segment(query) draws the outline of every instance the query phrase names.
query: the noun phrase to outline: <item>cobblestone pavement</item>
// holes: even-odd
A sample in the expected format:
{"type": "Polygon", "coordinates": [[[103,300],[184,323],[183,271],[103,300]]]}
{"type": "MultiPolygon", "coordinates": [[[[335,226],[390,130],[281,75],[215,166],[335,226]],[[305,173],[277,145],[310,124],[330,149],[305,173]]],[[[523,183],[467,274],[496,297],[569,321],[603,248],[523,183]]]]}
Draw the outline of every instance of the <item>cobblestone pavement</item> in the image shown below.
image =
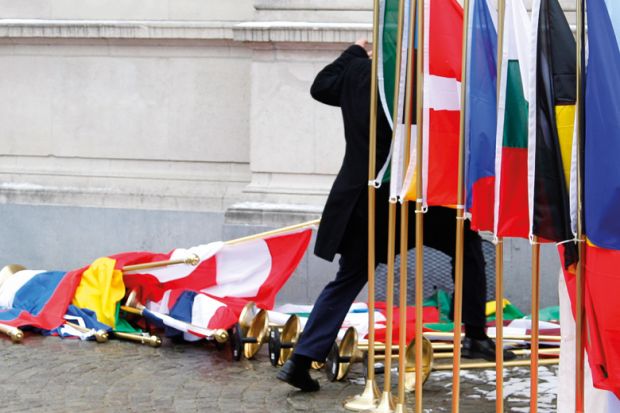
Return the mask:
{"type": "MultiPolygon", "coordinates": [[[[322,372],[313,373],[319,378],[322,388],[321,392],[309,394],[301,393],[275,379],[276,369],[269,364],[266,347],[261,350],[256,360],[232,362],[228,347],[218,350],[210,343],[192,344],[175,344],[166,340],[161,348],[152,348],[128,342],[114,341],[101,344],[32,335],[27,335],[22,344],[13,344],[7,339],[0,339],[0,353],[3,367],[0,371],[0,383],[3,401],[0,405],[0,411],[13,412],[29,411],[66,412],[78,411],[101,412],[168,412],[189,412],[193,411],[226,412],[343,412],[342,401],[350,396],[361,392],[363,381],[361,365],[354,366],[347,382],[329,383],[322,372]]],[[[469,413],[494,412],[494,371],[467,371],[463,373],[462,385],[461,411],[469,413]]],[[[424,404],[426,412],[446,412],[450,410],[451,372],[437,372],[432,374],[424,388],[424,404]]],[[[528,368],[509,369],[505,389],[507,412],[529,412],[528,368]]],[[[541,367],[539,390],[539,412],[554,412],[557,368],[541,367]]]]}

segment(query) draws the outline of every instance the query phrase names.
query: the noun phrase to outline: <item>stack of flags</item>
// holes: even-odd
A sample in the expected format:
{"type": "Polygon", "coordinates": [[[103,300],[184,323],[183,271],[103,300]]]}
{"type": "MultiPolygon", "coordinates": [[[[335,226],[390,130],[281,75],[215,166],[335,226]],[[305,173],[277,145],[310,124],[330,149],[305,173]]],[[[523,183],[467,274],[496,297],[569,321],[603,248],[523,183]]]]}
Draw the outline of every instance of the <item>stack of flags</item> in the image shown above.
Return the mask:
{"type": "Polygon", "coordinates": [[[136,331],[120,315],[121,303],[128,292],[135,291],[139,302],[146,307],[141,309],[147,319],[166,329],[167,336],[181,336],[192,341],[207,337],[212,331],[231,328],[238,320],[242,309],[247,302],[255,302],[259,308],[273,309],[276,295],[294,272],[305,253],[312,234],[312,227],[234,244],[217,242],[186,249],[175,249],[169,253],[137,252],[122,253],[98,259],[88,266],[70,272],[21,270],[4,278],[0,284],[0,323],[15,327],[28,327],[40,330],[44,333],[92,339],[95,331],[136,331]],[[185,258],[194,253],[200,258],[196,265],[178,264],[128,272],[122,270],[125,266],[185,258]],[[82,329],[77,329],[66,322],[79,325],[82,329]],[[83,329],[91,330],[92,334],[84,333],[83,329]]]}

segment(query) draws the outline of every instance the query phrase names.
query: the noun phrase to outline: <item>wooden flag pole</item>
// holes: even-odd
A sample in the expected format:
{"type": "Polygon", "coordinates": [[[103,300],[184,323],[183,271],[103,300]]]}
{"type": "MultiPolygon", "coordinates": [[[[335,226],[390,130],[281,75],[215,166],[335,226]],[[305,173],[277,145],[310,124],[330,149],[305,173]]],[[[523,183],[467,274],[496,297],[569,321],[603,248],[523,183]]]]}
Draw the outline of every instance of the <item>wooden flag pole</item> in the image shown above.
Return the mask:
{"type": "MultiPolygon", "coordinates": [[[[373,411],[383,413],[394,411],[394,403],[391,392],[391,377],[393,318],[394,272],[395,262],[396,214],[397,207],[396,200],[390,199],[388,225],[388,247],[387,264],[386,289],[386,324],[385,347],[386,348],[384,365],[385,369],[384,382],[384,387],[382,395],[378,405],[373,411]]],[[[399,88],[401,72],[402,52],[402,43],[404,20],[404,16],[405,0],[399,0],[396,56],[394,101],[392,119],[393,119],[392,138],[393,142],[396,138],[398,123],[398,116],[399,88]]]]}
{"type": "Polygon", "coordinates": [[[577,158],[577,223],[578,257],[576,280],[576,356],[575,360],[576,364],[575,371],[576,376],[575,387],[575,412],[583,413],[585,408],[584,391],[584,329],[585,325],[584,302],[585,276],[584,278],[585,240],[583,232],[582,211],[583,207],[582,202],[582,178],[581,148],[582,138],[582,99],[583,75],[582,58],[584,42],[585,25],[583,0],[577,0],[577,27],[576,50],[576,108],[577,158]]]}
{"type": "Polygon", "coordinates": [[[538,358],[539,336],[539,300],[540,272],[539,268],[540,260],[540,245],[538,241],[538,237],[534,236],[532,248],[532,275],[531,298],[532,302],[531,327],[531,362],[530,366],[531,370],[530,375],[531,380],[530,391],[530,413],[536,413],[538,404],[538,370],[539,362],[538,358]]]}
{"type": "MultiPolygon", "coordinates": [[[[408,248],[409,208],[409,201],[403,198],[401,208],[400,261],[400,282],[399,313],[399,338],[398,399],[395,410],[398,413],[405,413],[406,409],[405,405],[406,401],[406,387],[405,383],[406,373],[407,321],[407,296],[408,274],[408,248]]],[[[413,91],[414,61],[414,34],[416,11],[411,7],[409,19],[408,46],[405,97],[405,118],[404,165],[408,165],[410,160],[410,154],[411,136],[413,91]]],[[[416,394],[416,398],[422,398],[421,392],[416,394]]]]}
{"type": "MultiPolygon", "coordinates": [[[[496,353],[496,413],[503,413],[504,409],[504,402],[503,391],[504,379],[503,372],[504,366],[503,343],[503,320],[504,316],[503,307],[504,296],[503,281],[503,238],[498,238],[495,249],[496,255],[496,353]]],[[[504,30],[505,8],[505,0],[498,0],[498,27],[497,31],[498,35],[497,50],[497,91],[496,95],[497,103],[499,103],[502,63],[504,30]]]]}
{"type": "Polygon", "coordinates": [[[469,0],[464,0],[464,9],[462,43],[461,89],[461,103],[458,161],[458,170],[456,222],[455,274],[454,291],[454,339],[452,401],[452,412],[459,412],[460,398],[460,368],[461,346],[462,304],[463,282],[464,224],[464,200],[465,138],[466,101],[467,89],[467,55],[469,19],[469,0]]]}
{"type": "MultiPolygon", "coordinates": [[[[423,138],[423,90],[424,84],[423,80],[424,46],[424,4],[423,0],[417,0],[417,39],[418,46],[416,58],[416,89],[417,93],[416,100],[416,170],[415,174],[416,184],[416,199],[415,220],[416,224],[415,237],[416,263],[415,276],[415,298],[416,320],[423,320],[423,294],[424,282],[423,263],[424,259],[423,250],[423,242],[424,208],[422,195],[423,191],[423,184],[422,180],[423,170],[422,166],[423,138]]],[[[415,322],[415,413],[422,413],[423,409],[423,350],[423,322],[415,322]]]]}

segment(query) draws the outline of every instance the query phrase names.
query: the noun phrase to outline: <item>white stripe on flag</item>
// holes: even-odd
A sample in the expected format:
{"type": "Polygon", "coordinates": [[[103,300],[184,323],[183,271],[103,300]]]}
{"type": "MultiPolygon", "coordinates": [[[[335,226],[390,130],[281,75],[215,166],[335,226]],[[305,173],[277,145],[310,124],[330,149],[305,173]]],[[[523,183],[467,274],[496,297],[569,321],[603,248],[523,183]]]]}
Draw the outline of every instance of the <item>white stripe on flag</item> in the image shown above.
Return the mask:
{"type": "Polygon", "coordinates": [[[15,295],[23,286],[35,276],[47,271],[35,270],[22,270],[7,279],[0,287],[0,308],[12,308],[15,295]]]}
{"type": "MultiPolygon", "coordinates": [[[[192,317],[191,324],[197,327],[208,328],[210,322],[213,317],[219,308],[226,307],[222,302],[213,299],[203,294],[197,294],[194,299],[192,306],[192,317]]],[[[200,338],[190,333],[184,334],[184,338],[189,341],[195,341],[200,338]]]]}
{"type": "Polygon", "coordinates": [[[532,14],[529,39],[530,41],[530,60],[528,61],[529,69],[527,72],[527,78],[522,78],[522,82],[527,85],[527,94],[524,95],[529,102],[528,109],[528,194],[529,232],[529,239],[533,241],[533,223],[536,162],[536,147],[537,131],[536,127],[537,109],[537,52],[538,26],[541,4],[541,0],[534,0],[532,7],[532,14]]]}
{"type": "Polygon", "coordinates": [[[454,78],[449,78],[428,74],[425,78],[425,86],[427,82],[428,84],[429,95],[424,96],[428,99],[425,103],[425,107],[436,110],[460,111],[461,82],[454,78]]]}
{"type": "Polygon", "coordinates": [[[219,297],[249,297],[256,296],[260,288],[267,279],[271,271],[272,263],[271,255],[266,240],[260,239],[239,244],[231,245],[225,245],[216,255],[217,277],[217,285],[204,290],[203,291],[219,297]]]}

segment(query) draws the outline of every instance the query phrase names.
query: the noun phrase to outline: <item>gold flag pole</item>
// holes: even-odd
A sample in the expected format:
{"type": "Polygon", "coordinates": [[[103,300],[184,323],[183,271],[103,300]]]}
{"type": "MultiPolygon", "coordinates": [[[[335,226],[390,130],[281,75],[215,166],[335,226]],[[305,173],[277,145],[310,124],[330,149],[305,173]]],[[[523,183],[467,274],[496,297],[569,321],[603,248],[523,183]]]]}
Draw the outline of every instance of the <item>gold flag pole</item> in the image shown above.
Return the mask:
{"type": "Polygon", "coordinates": [[[377,76],[379,32],[379,0],[374,0],[373,7],[373,29],[371,71],[370,98],[369,143],[368,178],[369,183],[368,190],[368,279],[368,316],[369,330],[368,334],[369,340],[367,377],[364,391],[348,400],[343,404],[346,409],[358,411],[371,409],[376,406],[379,395],[379,391],[376,383],[374,367],[375,359],[375,231],[376,197],[376,189],[373,183],[376,176],[376,132],[378,111],[377,84],[377,76]]]}
{"type": "Polygon", "coordinates": [[[463,273],[464,227],[464,206],[465,130],[467,78],[466,74],[467,68],[467,45],[469,21],[469,0],[464,0],[464,7],[462,47],[461,88],[460,139],[459,137],[457,196],[456,223],[455,273],[454,292],[454,339],[452,401],[452,412],[458,412],[460,401],[460,370],[462,315],[463,273]]]}
{"type": "Polygon", "coordinates": [[[576,364],[575,372],[576,376],[575,387],[575,412],[583,413],[585,408],[584,391],[584,329],[585,325],[584,302],[585,277],[583,264],[585,257],[584,251],[585,239],[583,232],[582,211],[583,207],[582,202],[582,165],[581,161],[582,125],[582,80],[582,57],[584,41],[584,6],[582,0],[577,0],[576,10],[577,16],[576,60],[576,103],[577,163],[577,223],[578,257],[576,280],[576,354],[575,360],[576,364]]]}
{"type": "MultiPolygon", "coordinates": [[[[384,378],[384,387],[382,395],[378,405],[372,412],[380,413],[393,412],[395,407],[391,392],[391,376],[393,329],[393,309],[394,281],[396,224],[397,200],[390,199],[389,204],[388,227],[388,245],[386,287],[386,313],[385,356],[384,367],[385,371],[384,378]]],[[[393,120],[392,141],[396,140],[398,124],[398,116],[399,88],[401,72],[402,52],[402,44],[405,0],[399,0],[396,56],[394,101],[392,118],[393,120]]]]}
{"type": "Polygon", "coordinates": [[[24,336],[23,331],[20,329],[16,327],[11,326],[4,324],[0,324],[0,332],[6,335],[10,338],[13,343],[18,343],[22,341],[24,336]]]}
{"type": "Polygon", "coordinates": [[[416,170],[415,174],[416,184],[416,199],[415,220],[416,224],[415,243],[416,256],[415,283],[415,301],[416,315],[415,334],[415,413],[422,413],[423,407],[423,352],[423,290],[424,282],[423,263],[424,259],[423,250],[423,228],[424,222],[423,215],[424,209],[422,196],[423,192],[423,184],[422,180],[423,170],[422,166],[423,136],[423,93],[424,81],[423,77],[424,51],[424,4],[423,0],[417,0],[416,14],[418,47],[416,57],[416,141],[416,170]]]}
{"type": "Polygon", "coordinates": [[[141,270],[158,268],[168,266],[181,264],[185,264],[195,266],[200,262],[200,258],[195,254],[190,254],[190,256],[182,259],[159,261],[147,263],[131,265],[124,266],[121,270],[124,273],[141,270]]]}
{"type": "MultiPolygon", "coordinates": [[[[504,366],[503,343],[503,323],[504,319],[503,304],[504,299],[503,276],[503,238],[498,238],[495,248],[496,256],[496,349],[496,413],[503,413],[504,409],[503,391],[504,379],[503,372],[504,366]]],[[[505,0],[498,0],[498,25],[497,32],[498,36],[497,49],[497,84],[496,103],[499,104],[503,51],[504,26],[505,12],[505,0]]]]}
{"type": "Polygon", "coordinates": [[[277,235],[291,231],[298,230],[318,225],[320,223],[320,219],[313,220],[285,227],[247,236],[232,240],[226,241],[225,244],[229,245],[233,245],[258,239],[265,238],[271,236],[277,235]]]}
{"type": "MultiPolygon", "coordinates": [[[[405,413],[406,409],[405,405],[406,401],[406,383],[405,385],[407,359],[406,355],[407,339],[407,295],[408,273],[408,242],[409,212],[409,202],[405,197],[401,204],[400,251],[400,281],[399,312],[399,346],[398,361],[399,365],[398,370],[398,400],[396,405],[395,412],[400,413],[405,413]]],[[[411,7],[409,19],[408,45],[405,96],[405,118],[404,165],[409,165],[410,155],[412,115],[412,101],[414,66],[414,34],[416,11],[411,7]]],[[[421,399],[421,393],[415,395],[421,399]]]]}
{"type": "Polygon", "coordinates": [[[531,298],[532,302],[531,329],[531,352],[530,377],[531,381],[530,390],[530,413],[537,413],[538,397],[538,370],[539,362],[538,357],[539,335],[539,297],[540,273],[539,269],[540,257],[540,245],[538,241],[538,237],[534,236],[532,248],[532,287],[531,298]]]}

